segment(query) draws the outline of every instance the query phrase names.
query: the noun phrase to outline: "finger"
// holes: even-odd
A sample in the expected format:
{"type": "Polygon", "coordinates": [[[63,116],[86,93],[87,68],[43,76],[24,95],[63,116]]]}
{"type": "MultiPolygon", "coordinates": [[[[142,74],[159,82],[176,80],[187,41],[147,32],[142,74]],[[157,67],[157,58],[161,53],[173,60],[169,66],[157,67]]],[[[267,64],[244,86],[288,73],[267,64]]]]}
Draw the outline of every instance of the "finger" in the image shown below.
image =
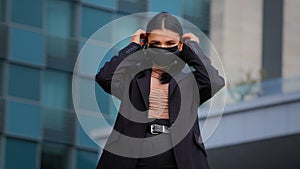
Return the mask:
{"type": "Polygon", "coordinates": [[[199,38],[192,33],[187,33],[183,35],[182,38],[183,39],[189,39],[198,43],[199,43],[199,38]]]}
{"type": "Polygon", "coordinates": [[[191,33],[187,33],[183,35],[182,38],[185,39],[189,39],[193,37],[195,37],[195,35],[191,33]]]}
{"type": "Polygon", "coordinates": [[[133,42],[138,43],[136,44],[141,44],[140,41],[141,38],[146,37],[146,32],[144,30],[140,29],[138,29],[132,36],[130,41],[133,42]]]}

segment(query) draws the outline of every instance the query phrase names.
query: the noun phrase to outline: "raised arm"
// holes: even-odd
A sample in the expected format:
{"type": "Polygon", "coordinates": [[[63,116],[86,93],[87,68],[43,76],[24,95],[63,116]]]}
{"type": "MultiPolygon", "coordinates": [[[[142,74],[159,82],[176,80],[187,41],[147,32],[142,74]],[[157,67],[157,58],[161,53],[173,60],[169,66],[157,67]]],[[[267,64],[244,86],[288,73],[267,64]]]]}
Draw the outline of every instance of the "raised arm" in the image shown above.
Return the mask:
{"type": "Polygon", "coordinates": [[[184,58],[183,58],[186,63],[190,66],[194,68],[194,69],[193,73],[197,82],[198,87],[200,96],[200,104],[202,104],[203,103],[209,99],[223,87],[225,86],[225,82],[223,78],[219,75],[218,70],[215,69],[212,65],[210,59],[206,56],[205,55],[199,44],[199,39],[194,35],[190,33],[189,34],[185,34],[183,37],[184,41],[183,49],[182,50],[184,58]]]}
{"type": "Polygon", "coordinates": [[[132,42],[127,46],[119,51],[118,55],[113,57],[110,61],[105,63],[105,64],[100,70],[95,77],[95,80],[107,93],[112,94],[112,88],[114,88],[114,93],[113,93],[116,97],[120,98],[123,85],[126,76],[126,72],[132,68],[134,68],[135,65],[138,61],[138,56],[137,56],[126,58],[130,55],[136,52],[141,49],[142,44],[143,45],[140,41],[141,35],[145,35],[145,31],[138,29],[131,38],[130,42],[132,42]],[[114,76],[114,84],[112,84],[112,79],[114,76]]]}

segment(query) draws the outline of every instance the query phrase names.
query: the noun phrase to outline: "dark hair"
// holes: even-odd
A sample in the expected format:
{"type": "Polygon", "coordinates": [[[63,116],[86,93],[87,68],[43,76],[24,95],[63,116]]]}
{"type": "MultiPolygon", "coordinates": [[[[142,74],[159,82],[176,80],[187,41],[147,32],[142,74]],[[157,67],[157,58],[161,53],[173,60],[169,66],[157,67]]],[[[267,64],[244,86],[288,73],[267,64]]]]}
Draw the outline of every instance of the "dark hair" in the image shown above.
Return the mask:
{"type": "Polygon", "coordinates": [[[178,33],[180,37],[183,35],[183,31],[182,26],[179,21],[176,17],[166,12],[162,12],[156,15],[151,19],[147,25],[146,30],[147,33],[149,33],[153,30],[158,29],[167,29],[172,31],[178,33]]]}

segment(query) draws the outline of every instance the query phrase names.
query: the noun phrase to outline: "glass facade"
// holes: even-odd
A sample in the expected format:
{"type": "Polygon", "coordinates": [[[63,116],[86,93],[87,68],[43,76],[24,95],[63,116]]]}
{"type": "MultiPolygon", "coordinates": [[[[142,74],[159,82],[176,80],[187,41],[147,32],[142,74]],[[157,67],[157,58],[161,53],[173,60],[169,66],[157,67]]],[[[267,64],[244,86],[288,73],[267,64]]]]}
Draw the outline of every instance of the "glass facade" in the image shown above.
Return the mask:
{"type": "Polygon", "coordinates": [[[53,0],[47,0],[46,19],[46,25],[45,25],[47,33],[46,39],[47,43],[47,62],[50,67],[69,70],[72,70],[74,62],[76,58],[77,54],[77,41],[75,37],[76,28],[75,21],[76,11],[76,7],[75,3],[71,1],[53,0]]]}
{"type": "MultiPolygon", "coordinates": [[[[99,157],[101,150],[87,135],[76,118],[72,101],[72,71],[80,48],[93,33],[106,24],[117,18],[138,12],[153,12],[166,11],[185,18],[184,9],[180,0],[153,1],[127,0],[30,0],[23,1],[17,0],[0,0],[0,133],[0,169],[14,169],[18,168],[29,169],[72,169],[95,168],[99,157]]],[[[95,89],[100,108],[104,113],[104,117],[112,126],[117,114],[117,109],[109,96],[97,85],[95,89]]],[[[142,18],[132,18],[132,24],[123,23],[114,27],[122,27],[119,34],[108,34],[101,38],[107,43],[120,37],[122,31],[138,29],[146,21],[142,18]]],[[[91,126],[98,123],[92,115],[84,118],[89,120],[91,126]]],[[[112,49],[104,59],[109,60],[113,53],[117,53],[117,49],[112,49]]],[[[129,38],[119,43],[115,48],[126,45],[129,38]]],[[[92,76],[86,79],[91,81],[92,76]]],[[[105,45],[100,48],[105,50],[105,45]]],[[[84,80],[81,85],[85,85],[84,80]]]]}
{"type": "Polygon", "coordinates": [[[9,134],[24,136],[25,137],[38,139],[41,138],[41,118],[40,107],[36,105],[25,104],[19,102],[9,101],[7,107],[8,112],[5,121],[6,119],[6,132],[9,134]]]}
{"type": "Polygon", "coordinates": [[[207,35],[209,35],[209,28],[210,22],[209,24],[210,16],[210,0],[191,0],[187,1],[184,1],[183,4],[183,17],[192,23],[200,29],[207,35]]]}
{"type": "Polygon", "coordinates": [[[38,148],[37,143],[34,142],[17,139],[7,138],[5,141],[5,164],[4,168],[7,169],[25,168],[28,169],[33,168],[31,169],[37,168],[38,161],[37,163],[38,157],[37,159],[38,148]]]}
{"type": "Polygon", "coordinates": [[[42,34],[38,32],[34,32],[16,28],[12,28],[9,30],[10,34],[9,40],[10,44],[9,53],[10,54],[9,58],[12,60],[18,61],[31,64],[38,65],[44,65],[45,61],[44,56],[44,44],[45,44],[43,35],[42,34]]]}
{"type": "Polygon", "coordinates": [[[3,0],[0,0],[0,21],[3,21],[4,15],[4,7],[3,0]]]}
{"type": "Polygon", "coordinates": [[[36,101],[39,101],[40,97],[40,79],[41,79],[39,70],[34,68],[23,66],[24,65],[9,64],[8,73],[9,77],[8,78],[8,82],[7,87],[8,85],[8,95],[36,101]]]}
{"type": "Polygon", "coordinates": [[[22,24],[34,27],[42,28],[43,22],[42,18],[43,14],[43,5],[44,1],[38,0],[29,0],[23,1],[15,0],[11,0],[10,2],[11,10],[10,8],[11,22],[22,24]]]}
{"type": "Polygon", "coordinates": [[[81,36],[85,38],[87,38],[89,37],[96,31],[101,27],[108,23],[112,20],[112,13],[108,11],[104,11],[98,10],[94,8],[83,6],[81,9],[82,13],[81,14],[81,36]]]}
{"type": "Polygon", "coordinates": [[[69,154],[71,153],[69,149],[66,146],[58,144],[50,143],[45,143],[42,145],[41,162],[41,168],[44,169],[66,169],[70,169],[70,161],[69,154]]]}

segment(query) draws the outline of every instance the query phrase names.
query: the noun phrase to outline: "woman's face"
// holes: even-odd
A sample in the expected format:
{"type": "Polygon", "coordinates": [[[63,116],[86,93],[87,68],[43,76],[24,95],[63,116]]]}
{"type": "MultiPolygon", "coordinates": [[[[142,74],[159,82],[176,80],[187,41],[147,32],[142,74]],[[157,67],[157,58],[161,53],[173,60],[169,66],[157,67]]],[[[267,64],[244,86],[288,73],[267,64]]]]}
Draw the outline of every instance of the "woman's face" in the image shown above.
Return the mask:
{"type": "Polygon", "coordinates": [[[155,29],[150,32],[148,36],[148,45],[150,44],[154,46],[165,48],[174,47],[174,46],[178,46],[179,51],[183,50],[182,49],[182,43],[180,42],[180,38],[179,34],[168,29],[155,29]]]}

